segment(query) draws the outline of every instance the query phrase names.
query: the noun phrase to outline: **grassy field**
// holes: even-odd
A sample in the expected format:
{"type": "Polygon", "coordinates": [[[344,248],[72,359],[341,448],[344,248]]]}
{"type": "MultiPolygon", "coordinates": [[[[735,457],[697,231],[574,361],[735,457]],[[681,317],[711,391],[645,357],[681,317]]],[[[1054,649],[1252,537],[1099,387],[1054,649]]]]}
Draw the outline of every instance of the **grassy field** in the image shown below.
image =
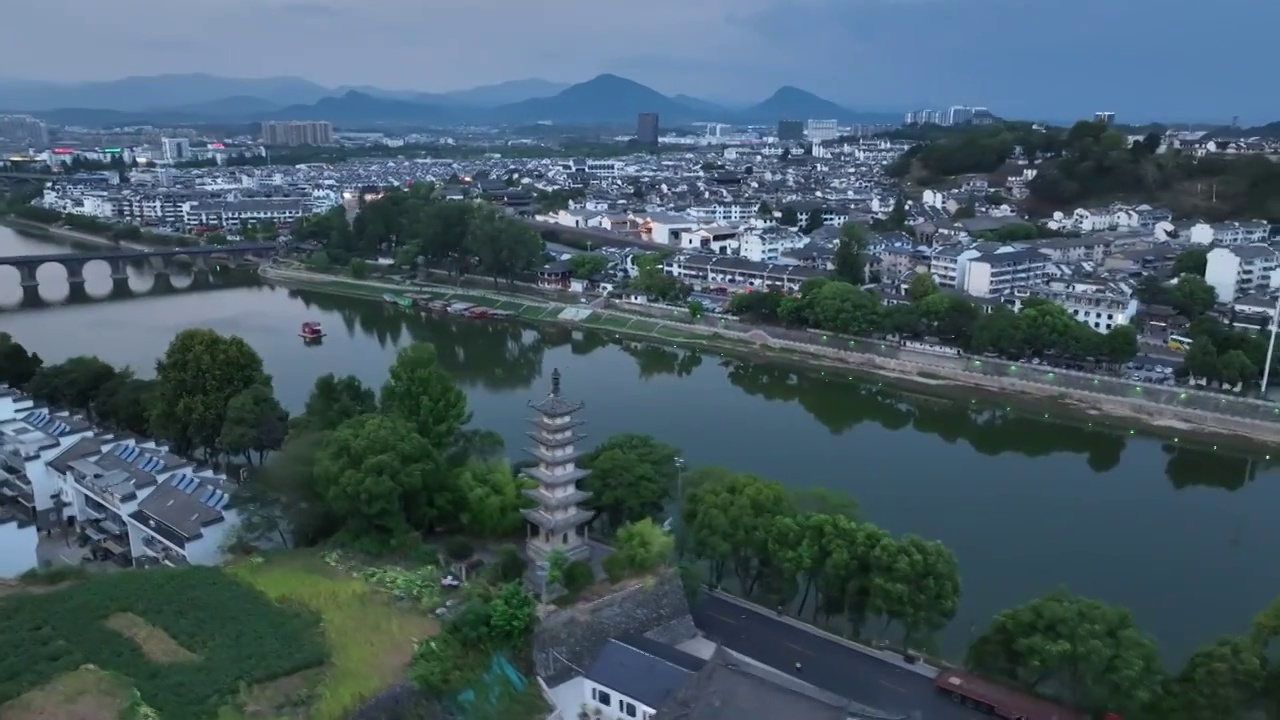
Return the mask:
{"type": "Polygon", "coordinates": [[[225,709],[218,720],[265,720],[291,716],[283,713],[291,704],[301,712],[294,716],[313,720],[337,720],[345,717],[360,703],[402,677],[418,640],[438,633],[438,622],[424,612],[399,607],[365,581],[326,565],[316,553],[300,551],[275,555],[262,562],[247,561],[231,566],[229,570],[276,601],[303,606],[320,616],[331,658],[317,678],[286,678],[274,687],[259,687],[242,694],[238,710],[225,709]]]}
{"type": "Polygon", "coordinates": [[[289,552],[241,562],[222,568],[157,569],[98,574],[81,581],[26,590],[7,586],[0,603],[0,718],[19,720],[135,720],[141,702],[160,717],[208,720],[339,720],[368,698],[402,677],[418,639],[437,633],[438,625],[425,609],[394,602],[389,595],[349,571],[328,566],[316,552],[289,552]]]}

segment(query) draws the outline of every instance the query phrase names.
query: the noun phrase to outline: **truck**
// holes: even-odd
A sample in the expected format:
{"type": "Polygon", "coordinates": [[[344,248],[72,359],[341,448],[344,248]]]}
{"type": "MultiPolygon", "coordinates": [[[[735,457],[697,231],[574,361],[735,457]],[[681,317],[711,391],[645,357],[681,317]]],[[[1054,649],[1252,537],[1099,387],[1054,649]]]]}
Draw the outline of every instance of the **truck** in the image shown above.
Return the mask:
{"type": "MultiPolygon", "coordinates": [[[[949,695],[953,700],[1005,720],[1090,720],[1083,712],[1066,708],[1049,701],[957,669],[944,669],[937,676],[934,684],[941,691],[949,695]]],[[[1105,720],[1122,720],[1119,715],[1107,713],[1105,720]]]]}

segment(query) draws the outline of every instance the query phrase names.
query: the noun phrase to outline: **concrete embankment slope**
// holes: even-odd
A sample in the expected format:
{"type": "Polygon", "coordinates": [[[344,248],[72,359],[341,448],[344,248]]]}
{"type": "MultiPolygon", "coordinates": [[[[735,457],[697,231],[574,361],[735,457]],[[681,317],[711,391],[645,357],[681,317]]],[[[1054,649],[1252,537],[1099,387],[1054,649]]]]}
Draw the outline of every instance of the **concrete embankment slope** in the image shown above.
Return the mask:
{"type": "MultiPolygon", "coordinates": [[[[1123,379],[981,359],[912,351],[871,340],[849,341],[803,331],[757,328],[738,323],[691,324],[677,319],[657,319],[625,308],[591,309],[513,294],[440,285],[414,286],[442,297],[458,293],[460,299],[488,298],[495,302],[522,304],[534,312],[519,312],[522,319],[569,324],[625,335],[807,365],[821,369],[865,373],[921,388],[923,392],[944,395],[1000,394],[1028,401],[1129,429],[1144,428],[1176,438],[1215,437],[1253,442],[1280,442],[1280,406],[1268,402],[1194,390],[1137,384],[1123,379]],[[575,308],[577,314],[563,313],[564,308],[575,308]]],[[[265,266],[261,272],[266,279],[299,284],[321,291],[376,297],[386,291],[407,292],[410,287],[376,280],[359,281],[301,270],[265,266]]]]}

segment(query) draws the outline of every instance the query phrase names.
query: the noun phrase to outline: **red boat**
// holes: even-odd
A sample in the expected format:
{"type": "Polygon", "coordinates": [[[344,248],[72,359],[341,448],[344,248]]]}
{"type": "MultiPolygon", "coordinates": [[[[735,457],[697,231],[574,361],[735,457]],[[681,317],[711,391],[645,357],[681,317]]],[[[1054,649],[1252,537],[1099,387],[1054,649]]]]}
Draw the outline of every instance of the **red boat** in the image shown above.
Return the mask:
{"type": "Polygon", "coordinates": [[[323,338],[325,334],[320,323],[312,322],[303,322],[301,328],[299,335],[305,340],[310,341],[317,341],[323,338]]]}

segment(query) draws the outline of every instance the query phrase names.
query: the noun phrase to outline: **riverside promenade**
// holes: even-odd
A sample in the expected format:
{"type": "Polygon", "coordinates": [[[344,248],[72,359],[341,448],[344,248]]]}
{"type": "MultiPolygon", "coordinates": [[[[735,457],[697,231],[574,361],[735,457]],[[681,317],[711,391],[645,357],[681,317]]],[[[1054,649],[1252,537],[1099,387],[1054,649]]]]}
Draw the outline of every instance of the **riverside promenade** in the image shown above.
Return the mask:
{"type": "Polygon", "coordinates": [[[685,313],[599,301],[586,306],[553,300],[533,287],[496,290],[429,283],[402,284],[379,279],[361,280],[270,264],[259,270],[264,278],[287,284],[300,284],[316,290],[378,298],[386,291],[417,292],[462,301],[500,303],[526,320],[566,324],[670,344],[675,343],[811,365],[825,373],[865,373],[942,392],[956,388],[1058,403],[1075,413],[1134,430],[1139,426],[1176,438],[1183,435],[1262,442],[1280,442],[1280,404],[1194,389],[1161,387],[1103,375],[1088,374],[1002,360],[908,350],[886,341],[843,337],[803,330],[755,326],[710,315],[694,320],[685,313]]]}

